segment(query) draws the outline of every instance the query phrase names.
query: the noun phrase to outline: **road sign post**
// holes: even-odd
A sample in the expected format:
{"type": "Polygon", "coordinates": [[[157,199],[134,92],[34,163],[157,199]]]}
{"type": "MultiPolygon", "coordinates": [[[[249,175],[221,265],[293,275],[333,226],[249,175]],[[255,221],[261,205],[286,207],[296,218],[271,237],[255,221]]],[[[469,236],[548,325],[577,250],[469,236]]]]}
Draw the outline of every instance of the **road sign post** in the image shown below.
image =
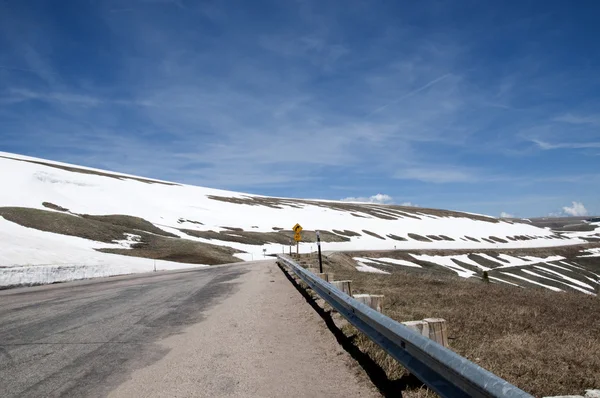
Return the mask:
{"type": "Polygon", "coordinates": [[[299,256],[299,243],[301,240],[301,232],[303,228],[297,223],[292,229],[294,232],[294,240],[296,241],[297,245],[297,253],[299,256]]]}
{"type": "Polygon", "coordinates": [[[319,265],[319,269],[321,274],[323,273],[322,260],[321,252],[320,235],[319,231],[316,231],[317,242],[318,250],[319,265]]]}

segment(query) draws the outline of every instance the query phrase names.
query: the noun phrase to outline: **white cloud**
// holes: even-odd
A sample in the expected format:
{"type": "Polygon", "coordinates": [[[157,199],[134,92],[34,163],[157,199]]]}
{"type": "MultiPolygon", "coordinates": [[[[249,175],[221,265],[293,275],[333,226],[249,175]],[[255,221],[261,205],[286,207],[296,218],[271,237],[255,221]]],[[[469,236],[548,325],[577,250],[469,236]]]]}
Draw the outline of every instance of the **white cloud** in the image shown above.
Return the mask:
{"type": "Polygon", "coordinates": [[[588,211],[583,204],[584,203],[573,201],[571,207],[567,206],[563,206],[563,212],[568,215],[573,216],[584,216],[588,215],[588,211]]]}
{"type": "Polygon", "coordinates": [[[399,206],[415,207],[420,207],[418,204],[414,204],[410,202],[404,202],[399,204],[401,205],[399,206]]]}
{"type": "MultiPolygon", "coordinates": [[[[348,197],[340,200],[344,201],[353,202],[378,203],[379,204],[389,204],[393,203],[393,198],[386,194],[382,194],[378,193],[378,194],[368,197],[348,197]]],[[[405,205],[407,204],[402,204],[405,205]]]]}
{"type": "Polygon", "coordinates": [[[500,217],[501,218],[514,218],[514,215],[511,214],[506,212],[501,212],[500,217]]]}

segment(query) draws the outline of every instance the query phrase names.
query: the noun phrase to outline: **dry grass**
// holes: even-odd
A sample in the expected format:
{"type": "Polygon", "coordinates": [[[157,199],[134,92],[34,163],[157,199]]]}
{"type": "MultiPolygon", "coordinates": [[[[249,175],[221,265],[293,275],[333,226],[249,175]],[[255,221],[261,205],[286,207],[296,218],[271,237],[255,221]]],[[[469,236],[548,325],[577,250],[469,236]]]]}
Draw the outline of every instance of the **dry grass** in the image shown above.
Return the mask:
{"type": "Polygon", "coordinates": [[[49,202],[43,202],[42,204],[44,207],[59,211],[63,212],[67,212],[70,210],[68,209],[63,207],[49,202]]]}
{"type": "Polygon", "coordinates": [[[144,231],[158,235],[177,238],[178,236],[163,230],[155,226],[155,225],[144,219],[137,217],[125,215],[90,215],[86,214],[81,217],[90,220],[94,220],[109,224],[121,226],[136,231],[144,231]]]}
{"type": "Polygon", "coordinates": [[[408,237],[409,237],[414,240],[425,242],[431,242],[431,240],[430,239],[417,234],[412,233],[408,233],[408,237]]]}
{"type": "Polygon", "coordinates": [[[208,198],[214,200],[231,203],[248,205],[253,206],[264,206],[272,208],[282,209],[286,207],[301,208],[307,205],[311,205],[350,213],[353,216],[365,218],[369,216],[376,218],[390,220],[395,220],[401,217],[408,218],[421,219],[428,216],[443,217],[462,217],[496,224],[498,220],[489,217],[445,210],[389,205],[362,203],[330,202],[326,202],[314,200],[246,196],[240,197],[228,197],[209,195],[208,198]]]}
{"type": "Polygon", "coordinates": [[[384,238],[376,233],[375,233],[371,231],[366,230],[362,230],[362,232],[373,237],[384,240],[386,239],[384,238]]]}
{"type": "Polygon", "coordinates": [[[89,215],[80,216],[64,213],[29,208],[9,207],[1,207],[0,215],[7,220],[26,227],[59,234],[78,237],[95,241],[108,243],[125,239],[127,233],[141,236],[141,242],[132,246],[132,249],[102,249],[97,251],[124,255],[198,264],[206,264],[210,265],[237,262],[241,260],[231,255],[240,252],[233,249],[179,238],[167,232],[160,229],[144,219],[122,215],[93,216],[89,215]]]}
{"type": "MultiPolygon", "coordinates": [[[[355,293],[385,294],[384,313],[397,321],[417,320],[429,317],[441,317],[448,321],[451,349],[525,390],[537,396],[581,394],[586,388],[600,387],[600,299],[578,293],[556,293],[543,289],[522,289],[503,285],[489,284],[474,280],[467,280],[447,274],[434,273],[421,270],[412,271],[396,270],[390,276],[357,272],[349,256],[337,254],[329,257],[326,266],[339,279],[351,279],[355,293]]],[[[405,371],[375,345],[359,334],[356,339],[357,344],[385,369],[390,378],[395,379],[402,377],[405,371]]],[[[411,391],[409,396],[418,395],[423,392],[411,391]]]]}
{"type": "Polygon", "coordinates": [[[2,207],[0,210],[0,215],[9,221],[16,223],[22,226],[39,230],[66,235],[79,237],[95,241],[109,243],[115,240],[119,240],[124,239],[124,233],[134,233],[132,229],[121,225],[117,225],[93,219],[88,219],[70,214],[29,208],[11,207],[2,207]]]}
{"type": "Polygon", "coordinates": [[[149,235],[143,234],[141,243],[133,245],[131,249],[98,249],[98,251],[109,253],[131,256],[194,264],[214,265],[241,262],[239,258],[232,256],[236,253],[240,253],[240,251],[232,248],[220,246],[184,239],[169,238],[155,235],[149,235]]]}
{"type": "MultiPolygon", "coordinates": [[[[279,230],[275,232],[266,232],[244,231],[238,228],[234,230],[228,227],[226,231],[201,231],[185,229],[181,229],[181,231],[191,236],[207,239],[211,239],[229,242],[234,242],[253,245],[262,245],[270,243],[274,243],[288,246],[293,239],[294,232],[290,230],[279,230]]],[[[326,231],[320,231],[320,237],[322,242],[346,242],[350,240],[349,238],[326,231]]],[[[316,242],[316,232],[312,231],[302,230],[302,242],[309,243],[316,242]]]]}

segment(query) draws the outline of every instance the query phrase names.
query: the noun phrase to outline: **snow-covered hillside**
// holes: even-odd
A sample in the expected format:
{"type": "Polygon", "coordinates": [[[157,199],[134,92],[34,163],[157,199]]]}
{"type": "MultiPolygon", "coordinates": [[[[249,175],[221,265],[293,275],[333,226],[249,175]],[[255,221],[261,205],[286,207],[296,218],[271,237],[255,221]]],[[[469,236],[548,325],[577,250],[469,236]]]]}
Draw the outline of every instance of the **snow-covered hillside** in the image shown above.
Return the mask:
{"type": "MultiPolygon", "coordinates": [[[[300,251],[307,252],[316,249],[313,230],[324,231],[324,250],[430,249],[544,247],[584,243],[580,237],[561,237],[548,230],[526,224],[501,221],[491,217],[429,209],[369,204],[272,198],[166,182],[48,161],[0,152],[0,286],[12,284],[19,279],[15,272],[32,275],[27,282],[47,282],[51,280],[35,277],[38,267],[72,267],[103,269],[102,275],[153,270],[154,259],[172,259],[146,247],[184,240],[232,248],[235,257],[244,260],[256,259],[266,254],[285,251],[294,224],[299,223],[305,228],[305,242],[300,245],[300,251]],[[116,221],[117,230],[104,219],[88,221],[99,222],[115,235],[115,239],[95,240],[93,232],[69,226],[71,222],[87,221],[83,216],[123,215],[140,218],[133,221],[148,226],[138,235],[130,219],[116,221]],[[127,248],[135,256],[138,250],[148,250],[141,258],[113,254],[127,248]],[[95,249],[106,249],[112,253],[100,252],[95,249]],[[159,243],[151,241],[154,237],[161,239],[159,243]],[[28,212],[24,208],[40,210],[28,212]]],[[[158,261],[157,268],[162,269],[190,266],[179,262],[158,261]]],[[[62,278],[71,279],[82,275],[62,278]]]]}

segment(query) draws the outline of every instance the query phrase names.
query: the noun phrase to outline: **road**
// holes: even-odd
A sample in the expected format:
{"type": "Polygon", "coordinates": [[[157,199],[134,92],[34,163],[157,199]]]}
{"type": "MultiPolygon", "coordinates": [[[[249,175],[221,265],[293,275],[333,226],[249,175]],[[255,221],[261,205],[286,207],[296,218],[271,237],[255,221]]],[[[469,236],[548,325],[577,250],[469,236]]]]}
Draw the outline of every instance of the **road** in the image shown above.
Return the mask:
{"type": "Polygon", "coordinates": [[[121,397],[143,396],[147,397],[280,396],[378,396],[377,392],[351,364],[351,360],[323,325],[321,320],[286,278],[273,261],[258,262],[180,271],[163,272],[0,291],[0,397],[96,397],[100,396],[121,397]]]}

